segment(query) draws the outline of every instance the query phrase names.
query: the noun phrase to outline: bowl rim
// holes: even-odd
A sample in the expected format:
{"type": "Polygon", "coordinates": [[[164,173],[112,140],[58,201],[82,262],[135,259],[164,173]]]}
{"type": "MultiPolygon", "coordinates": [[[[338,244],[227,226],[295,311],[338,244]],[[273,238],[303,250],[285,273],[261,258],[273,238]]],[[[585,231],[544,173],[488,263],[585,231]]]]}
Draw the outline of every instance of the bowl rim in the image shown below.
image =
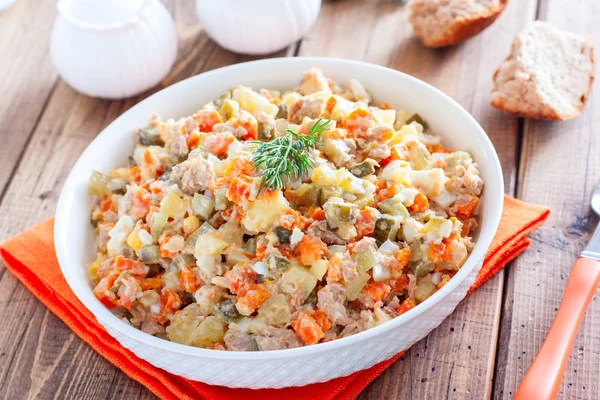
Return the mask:
{"type": "Polygon", "coordinates": [[[361,61],[324,57],[281,57],[240,63],[216,69],[193,76],[174,84],[155,93],[132,107],[106,126],[87,147],[74,165],[66,180],[60,195],[56,210],[54,229],[55,248],[60,267],[64,277],[76,296],[103,326],[109,326],[120,333],[146,345],[165,351],[210,359],[252,361],[302,357],[347,347],[379,336],[417,317],[436,305],[459,286],[483,260],[497,230],[502,212],[504,187],[501,165],[492,142],[474,117],[453,99],[434,86],[408,74],[386,67],[361,61]],[[424,88],[453,107],[472,124],[471,128],[477,131],[486,147],[490,156],[485,162],[490,168],[490,175],[497,175],[493,181],[485,183],[486,197],[486,206],[497,210],[488,217],[487,230],[481,230],[473,250],[462,267],[447,284],[418,306],[382,324],[350,336],[319,344],[289,349],[266,351],[223,351],[201,348],[177,343],[155,337],[126,324],[98,301],[94,302],[90,298],[92,287],[81,288],[69,272],[66,255],[69,251],[67,238],[68,228],[62,221],[66,219],[74,199],[74,187],[77,180],[75,174],[100,137],[116,123],[153,98],[178,87],[187,85],[191,81],[201,76],[205,79],[226,72],[242,71],[249,65],[279,66],[296,63],[300,60],[310,63],[314,66],[353,66],[378,72],[392,73],[401,79],[410,81],[424,88]]]}

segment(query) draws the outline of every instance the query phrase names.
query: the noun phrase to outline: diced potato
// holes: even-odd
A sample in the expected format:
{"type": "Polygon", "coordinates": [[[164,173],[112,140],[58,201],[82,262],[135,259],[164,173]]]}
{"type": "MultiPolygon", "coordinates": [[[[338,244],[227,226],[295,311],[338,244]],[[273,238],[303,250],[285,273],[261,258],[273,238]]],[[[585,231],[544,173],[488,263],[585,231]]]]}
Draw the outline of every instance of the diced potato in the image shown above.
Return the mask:
{"type": "Polygon", "coordinates": [[[284,326],[289,322],[290,312],[288,304],[285,295],[277,293],[268,298],[258,309],[258,318],[268,325],[279,326],[284,326]]]}
{"type": "Polygon", "coordinates": [[[405,124],[408,119],[410,118],[411,114],[410,114],[406,111],[402,109],[400,109],[396,111],[396,113],[394,127],[397,130],[401,129],[405,124]]]}
{"type": "Polygon", "coordinates": [[[328,262],[325,260],[318,260],[314,262],[313,263],[310,268],[310,272],[313,276],[319,280],[323,279],[323,277],[325,274],[328,268],[328,262]]]}
{"type": "Polygon", "coordinates": [[[175,219],[183,218],[185,214],[187,209],[187,204],[174,190],[170,190],[160,203],[160,212],[166,215],[175,219]]]}
{"type": "Polygon", "coordinates": [[[355,101],[364,101],[368,104],[371,100],[371,98],[363,86],[358,80],[354,79],[350,79],[349,82],[352,93],[354,96],[355,101]]]}
{"type": "Polygon", "coordinates": [[[371,113],[375,120],[378,124],[387,124],[391,126],[393,126],[396,118],[396,114],[395,110],[391,109],[387,109],[389,110],[373,110],[371,113]]]}
{"type": "Polygon", "coordinates": [[[217,316],[208,316],[199,324],[197,329],[195,330],[194,337],[192,344],[201,347],[209,347],[218,342],[222,342],[225,332],[225,327],[223,322],[217,316]]]}
{"type": "Polygon", "coordinates": [[[243,226],[248,230],[252,232],[265,232],[272,228],[277,222],[281,213],[290,206],[289,204],[281,191],[262,191],[255,201],[251,202],[242,221],[243,226]]]}
{"type": "Polygon", "coordinates": [[[374,246],[370,246],[352,254],[352,260],[356,263],[356,267],[359,272],[366,272],[370,270],[379,263],[377,255],[377,250],[374,246]]]}
{"type": "Polygon", "coordinates": [[[229,245],[229,243],[223,240],[215,233],[210,232],[200,236],[196,242],[194,254],[197,255],[203,255],[216,256],[222,253],[229,245]]]}
{"type": "Polygon", "coordinates": [[[200,224],[200,223],[199,219],[195,216],[190,216],[186,218],[185,218],[183,222],[183,228],[185,233],[188,234],[193,232],[199,228],[200,224]]]}
{"type": "Polygon", "coordinates": [[[347,282],[343,282],[346,289],[346,298],[350,301],[354,301],[358,296],[365,285],[371,276],[367,273],[362,271],[358,273],[358,277],[351,281],[347,282]]]}
{"type": "Polygon", "coordinates": [[[392,319],[392,317],[380,308],[378,308],[374,310],[370,319],[367,323],[368,328],[371,328],[379,325],[392,319]]]}
{"type": "Polygon", "coordinates": [[[415,290],[415,298],[419,304],[424,301],[432,295],[435,291],[435,285],[431,281],[427,280],[422,280],[424,281],[419,282],[415,290]]]}
{"type": "Polygon", "coordinates": [[[344,164],[351,160],[350,149],[344,140],[340,139],[329,139],[324,141],[324,143],[319,149],[337,165],[344,164]]]}
{"type": "Polygon", "coordinates": [[[313,181],[313,185],[318,188],[322,188],[328,186],[336,186],[340,184],[342,177],[338,175],[336,175],[336,171],[333,170],[328,166],[324,164],[316,168],[313,172],[311,176],[311,180],[313,181]]]}
{"type": "Polygon", "coordinates": [[[215,200],[207,196],[197,193],[195,193],[192,202],[192,209],[195,214],[199,215],[202,220],[206,221],[211,218],[214,212],[215,206],[215,200]]]}
{"type": "Polygon", "coordinates": [[[399,183],[410,187],[412,181],[411,178],[412,171],[410,165],[407,161],[399,160],[392,160],[389,164],[382,169],[379,175],[380,180],[389,181],[396,183],[399,183]]]}
{"type": "Polygon", "coordinates": [[[197,304],[193,303],[183,309],[177,312],[171,317],[171,321],[169,325],[166,329],[168,339],[174,342],[187,345],[193,345],[196,340],[196,331],[198,328],[200,323],[203,319],[200,308],[197,304]]]}
{"type": "Polygon", "coordinates": [[[440,194],[444,188],[445,183],[447,179],[444,174],[443,170],[439,168],[432,168],[434,169],[426,170],[410,171],[410,179],[412,180],[412,184],[423,192],[427,197],[434,198],[440,194]]]}
{"type": "Polygon", "coordinates": [[[153,305],[159,304],[159,300],[160,296],[155,290],[148,290],[144,292],[143,293],[143,294],[138,300],[144,307],[149,308],[153,305]]]}
{"type": "Polygon", "coordinates": [[[306,299],[315,287],[317,283],[317,278],[307,269],[297,264],[293,264],[284,272],[279,282],[279,287],[282,292],[287,293],[293,296],[296,295],[300,295],[306,299]]]}
{"type": "Polygon", "coordinates": [[[354,103],[340,96],[334,95],[333,97],[336,101],[334,106],[331,112],[331,120],[341,121],[345,120],[348,115],[353,111],[355,107],[354,103]]]}
{"type": "Polygon", "coordinates": [[[263,112],[274,117],[278,114],[279,108],[275,105],[271,103],[264,97],[258,93],[247,87],[240,86],[232,90],[232,99],[238,102],[241,107],[256,116],[263,112]]]}

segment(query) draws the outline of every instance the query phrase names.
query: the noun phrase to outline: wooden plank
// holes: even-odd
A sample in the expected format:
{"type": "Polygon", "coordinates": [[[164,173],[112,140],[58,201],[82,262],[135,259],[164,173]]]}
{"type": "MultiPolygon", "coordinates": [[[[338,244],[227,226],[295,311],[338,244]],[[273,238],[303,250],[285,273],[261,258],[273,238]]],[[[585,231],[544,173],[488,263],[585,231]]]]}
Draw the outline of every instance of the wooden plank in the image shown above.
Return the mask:
{"type": "MultiPolygon", "coordinates": [[[[193,2],[184,0],[166,2],[176,19],[180,43],[178,60],[170,74],[159,86],[137,97],[120,101],[105,101],[80,95],[60,80],[52,95],[0,205],[0,215],[12,217],[0,219],[0,241],[5,239],[53,215],[62,184],[78,156],[98,133],[115,118],[153,92],[192,75],[223,66],[253,59],[223,50],[208,38],[196,21],[193,2]]],[[[33,297],[2,265],[0,269],[0,320],[5,321],[0,327],[0,398],[18,399],[27,397],[50,398],[155,398],[150,392],[115,368],[74,335],[65,325],[33,297]]],[[[272,56],[285,56],[285,50],[272,56]]]]}
{"type": "Polygon", "coordinates": [[[0,198],[16,166],[30,136],[38,121],[56,81],[56,73],[50,59],[48,49],[48,40],[56,12],[54,1],[20,0],[8,9],[0,13],[0,52],[2,59],[0,63],[0,92],[3,98],[0,108],[0,177],[0,198]]]}
{"type": "MultiPolygon", "coordinates": [[[[488,104],[491,88],[491,77],[494,69],[504,56],[512,36],[534,17],[536,2],[532,1],[511,2],[497,22],[482,34],[463,45],[441,50],[424,49],[411,35],[410,26],[406,23],[406,8],[389,1],[344,1],[324,3],[320,20],[300,46],[299,56],[330,56],[357,59],[388,66],[413,75],[439,88],[454,98],[473,114],[490,136],[498,152],[503,167],[507,193],[513,193],[517,171],[518,120],[493,110],[488,104]]],[[[457,308],[456,312],[370,385],[359,398],[365,399],[416,398],[484,398],[490,396],[503,285],[503,272],[501,272],[457,308]]]]}
{"type": "MultiPolygon", "coordinates": [[[[532,248],[518,259],[508,278],[508,288],[499,346],[499,368],[495,388],[495,398],[511,398],[543,342],[560,303],[570,270],[576,257],[585,245],[599,220],[591,211],[589,203],[592,191],[600,178],[600,146],[597,130],[600,126],[600,110],[598,106],[600,90],[596,81],[590,99],[582,114],[572,121],[560,122],[526,121],[521,163],[522,169],[519,179],[519,197],[530,202],[549,205],[552,210],[549,221],[534,234],[532,248]]],[[[600,299],[596,294],[587,312],[573,348],[558,397],[567,399],[600,399],[600,299]]],[[[538,17],[560,28],[592,36],[595,45],[600,44],[600,31],[596,28],[600,17],[600,7],[595,0],[583,0],[576,2],[565,0],[542,0],[538,17]]]]}

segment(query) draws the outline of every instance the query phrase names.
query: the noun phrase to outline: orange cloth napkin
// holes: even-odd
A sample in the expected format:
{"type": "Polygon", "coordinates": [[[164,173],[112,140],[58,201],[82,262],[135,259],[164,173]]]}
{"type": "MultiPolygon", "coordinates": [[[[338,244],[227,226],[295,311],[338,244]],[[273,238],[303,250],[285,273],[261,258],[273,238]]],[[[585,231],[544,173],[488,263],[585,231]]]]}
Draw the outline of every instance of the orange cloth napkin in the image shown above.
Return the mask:
{"type": "MultiPolygon", "coordinates": [[[[6,266],[35,296],[75,332],[80,337],[104,357],[128,375],[142,384],[162,399],[176,400],[183,399],[225,400],[243,398],[247,400],[263,400],[278,399],[301,400],[305,399],[338,400],[353,399],[376,377],[398,358],[400,354],[369,369],[327,382],[292,388],[255,390],[226,388],[193,381],[171,374],[150,364],[123,347],[101,327],[94,317],[76,297],[64,280],[55,256],[53,238],[53,218],[8,240],[0,246],[0,254],[6,266]]],[[[499,228],[487,254],[483,266],[470,290],[477,288],[529,246],[530,240],[525,236],[544,223],[550,212],[544,207],[527,204],[505,195],[503,214],[499,228]]]]}

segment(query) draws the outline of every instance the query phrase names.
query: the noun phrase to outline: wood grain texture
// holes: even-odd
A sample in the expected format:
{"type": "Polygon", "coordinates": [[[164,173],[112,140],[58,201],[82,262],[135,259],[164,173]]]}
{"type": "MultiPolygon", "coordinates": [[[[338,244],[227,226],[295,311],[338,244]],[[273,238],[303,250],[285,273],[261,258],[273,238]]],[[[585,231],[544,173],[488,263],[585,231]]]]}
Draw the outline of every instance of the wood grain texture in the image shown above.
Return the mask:
{"type": "MultiPolygon", "coordinates": [[[[53,215],[61,187],[76,159],[99,132],[122,113],[152,93],[185,78],[219,67],[253,59],[223,50],[208,38],[196,21],[193,2],[188,0],[165,2],[176,19],[180,44],[177,62],[170,74],[160,85],[137,97],[120,101],[108,101],[82,96],[60,80],[51,95],[23,155],[17,172],[13,175],[0,205],[0,241],[5,239],[53,215]]],[[[11,322],[0,324],[0,398],[14,399],[29,398],[95,398],[122,399],[155,398],[149,391],[114,367],[79,339],[57,318],[40,303],[1,265],[0,270],[0,320],[11,322]]],[[[38,90],[48,84],[34,81],[28,83],[22,95],[24,99],[33,98],[38,90]]],[[[25,80],[36,75],[30,70],[25,80]]],[[[285,50],[273,56],[285,56],[285,50]]],[[[10,150],[19,148],[16,144],[11,144],[10,150]]],[[[0,33],[5,28],[0,24],[0,33]]]]}
{"type": "MultiPolygon", "coordinates": [[[[599,220],[590,209],[589,201],[594,187],[600,179],[600,143],[597,130],[600,126],[600,110],[598,106],[600,90],[596,81],[590,99],[582,114],[574,120],[561,122],[526,122],[519,180],[519,197],[526,201],[550,206],[552,210],[549,221],[532,235],[532,248],[518,259],[508,278],[508,287],[499,346],[499,367],[495,387],[495,398],[504,399],[511,398],[542,344],[560,303],[570,270],[577,256],[585,245],[599,220]]],[[[558,398],[591,400],[600,398],[600,302],[597,293],[588,309],[572,351],[558,398]]],[[[561,28],[591,36],[596,46],[600,45],[600,32],[597,27],[600,16],[600,5],[595,0],[583,0],[576,2],[565,0],[543,0],[540,5],[539,18],[561,28]]]]}
{"type": "Polygon", "coordinates": [[[21,0],[0,14],[0,90],[3,104],[0,108],[0,176],[0,198],[38,121],[39,117],[56,82],[56,75],[48,53],[48,41],[55,15],[55,7],[52,1],[21,0]]]}
{"type": "MultiPolygon", "coordinates": [[[[411,29],[406,20],[406,8],[391,1],[373,1],[367,2],[346,0],[324,4],[319,22],[301,44],[299,56],[329,56],[356,59],[388,66],[417,77],[437,87],[455,99],[474,115],[492,139],[501,159],[507,193],[513,193],[516,184],[519,135],[517,119],[497,112],[488,105],[491,88],[491,77],[496,65],[501,61],[513,35],[535,16],[536,1],[523,1],[519,4],[511,3],[496,23],[482,34],[460,46],[439,50],[425,49],[411,34],[411,29]],[[494,46],[488,46],[493,37],[494,46]]],[[[490,398],[503,286],[503,271],[497,276],[463,302],[452,315],[426,338],[417,344],[403,357],[372,383],[358,398],[365,399],[490,398]]],[[[388,102],[393,105],[393,99],[380,99],[388,102]]]]}

